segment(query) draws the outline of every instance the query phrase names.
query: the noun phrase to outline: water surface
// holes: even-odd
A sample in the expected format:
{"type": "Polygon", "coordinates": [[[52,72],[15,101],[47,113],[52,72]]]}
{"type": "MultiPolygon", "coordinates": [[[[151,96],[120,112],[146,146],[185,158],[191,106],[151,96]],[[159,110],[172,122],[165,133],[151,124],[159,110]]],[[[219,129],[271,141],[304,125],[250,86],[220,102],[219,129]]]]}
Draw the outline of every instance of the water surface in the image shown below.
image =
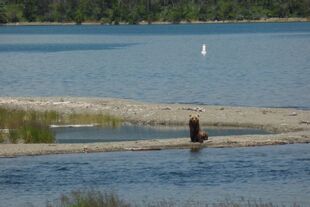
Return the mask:
{"type": "Polygon", "coordinates": [[[297,144],[293,145],[271,146],[243,148],[202,149],[198,151],[192,150],[171,150],[144,152],[123,152],[84,154],[75,154],[9,158],[0,158],[0,206],[13,206],[17,207],[24,206],[28,202],[38,205],[45,205],[46,200],[51,201],[58,197],[60,193],[67,193],[74,189],[94,188],[100,190],[112,190],[118,193],[123,198],[130,201],[150,201],[166,199],[182,203],[188,200],[213,203],[228,197],[235,199],[242,197],[249,199],[260,199],[278,204],[288,205],[296,202],[304,206],[309,206],[310,182],[310,144],[297,144]]]}
{"type": "MultiPolygon", "coordinates": [[[[15,27],[8,26],[0,27],[0,96],[85,96],[135,99],[149,102],[174,103],[193,103],[231,105],[310,108],[310,23],[273,23],[271,24],[233,24],[187,25],[117,26],[57,26],[15,27]],[[203,58],[200,53],[202,43],[208,44],[208,54],[203,58]]],[[[102,190],[114,190],[127,200],[141,201],[145,200],[170,199],[181,203],[189,199],[204,202],[214,202],[230,197],[237,198],[261,199],[281,204],[300,203],[305,206],[310,206],[309,198],[310,190],[310,148],[307,144],[248,148],[187,150],[173,150],[154,152],[127,152],[40,156],[34,157],[0,158],[0,206],[25,206],[27,202],[43,207],[46,200],[53,200],[63,193],[67,193],[72,190],[90,187],[102,190]]],[[[99,139],[98,133],[95,131],[93,140],[99,139]]],[[[78,132],[79,136],[85,136],[84,132],[78,132]]]]}
{"type": "Polygon", "coordinates": [[[261,24],[256,24],[167,25],[129,26],[18,26],[8,26],[0,27],[0,96],[86,96],[122,98],[140,100],[149,102],[174,103],[195,103],[229,105],[310,108],[310,63],[309,59],[310,49],[310,23],[279,23],[261,24]],[[200,53],[202,43],[208,44],[208,53],[204,58],[200,53]]]}
{"type": "MultiPolygon", "coordinates": [[[[185,127],[158,127],[131,125],[124,125],[114,128],[90,127],[68,128],[54,128],[52,129],[55,134],[56,142],[61,143],[85,143],[98,142],[121,141],[130,141],[137,140],[156,139],[179,138],[189,137],[189,129],[185,127]]],[[[257,129],[245,128],[206,128],[202,130],[208,131],[209,137],[214,136],[227,136],[236,135],[259,134],[268,134],[268,132],[261,130],[257,129]]]]}

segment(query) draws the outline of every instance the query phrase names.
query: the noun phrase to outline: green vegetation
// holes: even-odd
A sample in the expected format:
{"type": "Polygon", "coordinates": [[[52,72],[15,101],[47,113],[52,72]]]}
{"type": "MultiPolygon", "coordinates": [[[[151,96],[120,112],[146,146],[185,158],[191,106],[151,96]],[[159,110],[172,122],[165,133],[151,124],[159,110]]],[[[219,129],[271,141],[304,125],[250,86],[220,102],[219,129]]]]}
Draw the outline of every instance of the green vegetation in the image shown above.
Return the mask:
{"type": "Polygon", "coordinates": [[[97,124],[101,126],[117,127],[123,121],[119,118],[106,114],[101,114],[103,113],[97,114],[77,113],[72,113],[64,116],[59,117],[59,119],[58,123],[61,124],[97,124]]]}
{"type": "Polygon", "coordinates": [[[6,12],[5,8],[6,10],[4,2],[1,2],[0,0],[0,24],[3,23],[7,23],[8,21],[6,12]]]}
{"type": "MultiPolygon", "coordinates": [[[[140,205],[136,204],[132,204],[120,199],[119,196],[114,193],[103,193],[99,191],[91,190],[86,191],[73,191],[67,196],[63,194],[57,202],[48,204],[47,207],[131,207],[135,206],[136,207],[140,206],[149,207],[176,207],[181,205],[171,201],[167,201],[165,200],[156,202],[148,203],[144,202],[140,205]]],[[[237,201],[232,201],[234,200],[228,199],[212,204],[205,203],[207,204],[191,201],[185,202],[182,206],[204,206],[209,207],[207,206],[218,207],[285,207],[290,205],[279,205],[269,202],[244,200],[246,199],[242,198],[237,201]]],[[[293,203],[292,207],[301,207],[297,203],[293,203]]]]}
{"type": "Polygon", "coordinates": [[[50,129],[49,130],[48,124],[51,120],[48,118],[51,117],[50,112],[42,113],[38,113],[34,111],[17,110],[13,109],[0,108],[0,129],[9,129],[8,133],[1,133],[2,141],[8,139],[12,143],[16,143],[20,141],[27,143],[50,143],[54,142],[54,136],[50,129]]]}
{"type": "Polygon", "coordinates": [[[130,207],[131,205],[120,199],[119,198],[116,194],[112,193],[101,193],[103,192],[92,190],[88,190],[90,191],[75,191],[71,192],[68,196],[66,195],[62,195],[60,199],[54,204],[48,204],[47,207],[79,207],[130,207]]]}
{"type": "Polygon", "coordinates": [[[61,114],[55,111],[46,111],[42,112],[31,110],[12,109],[0,107],[0,129],[2,129],[0,132],[0,142],[8,141],[12,143],[16,143],[20,141],[27,143],[52,143],[55,141],[55,137],[49,126],[49,125],[54,124],[97,124],[101,126],[106,126],[115,127],[119,125],[122,121],[121,119],[113,116],[100,113],[100,114],[75,113],[65,114],[61,114]],[[3,128],[4,129],[8,129],[8,133],[3,132],[3,128]]]}
{"type": "Polygon", "coordinates": [[[181,21],[193,21],[198,20],[202,21],[227,20],[252,20],[275,17],[277,18],[296,17],[310,17],[310,0],[211,0],[207,1],[203,0],[0,0],[0,23],[25,21],[32,22],[75,22],[79,24],[85,21],[117,24],[123,22],[134,24],[141,22],[166,21],[177,23],[181,21]]]}

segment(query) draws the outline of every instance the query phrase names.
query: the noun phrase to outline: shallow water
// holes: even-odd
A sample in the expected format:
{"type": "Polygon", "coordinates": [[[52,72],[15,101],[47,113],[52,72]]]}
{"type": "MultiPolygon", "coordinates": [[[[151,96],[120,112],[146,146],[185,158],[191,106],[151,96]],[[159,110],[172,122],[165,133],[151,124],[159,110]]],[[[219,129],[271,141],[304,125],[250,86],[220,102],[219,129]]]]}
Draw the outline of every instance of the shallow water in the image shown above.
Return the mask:
{"type": "MultiPolygon", "coordinates": [[[[189,137],[189,132],[188,128],[182,127],[151,127],[132,125],[123,125],[116,128],[85,127],[75,128],[54,128],[52,129],[55,134],[56,138],[56,142],[61,143],[84,143],[97,142],[120,141],[138,140],[153,139],[157,139],[178,138],[189,137]]],[[[204,128],[203,130],[207,131],[210,137],[213,136],[246,135],[247,134],[268,134],[268,132],[261,130],[257,129],[243,128],[204,128]]]]}
{"type": "Polygon", "coordinates": [[[47,200],[51,201],[58,197],[60,193],[67,193],[74,189],[94,188],[100,190],[112,190],[118,193],[122,198],[132,201],[153,201],[159,199],[169,199],[181,203],[190,200],[213,203],[228,197],[234,199],[242,197],[249,199],[260,199],[280,204],[291,204],[296,202],[306,206],[310,205],[309,195],[310,191],[310,145],[306,144],[300,145],[291,145],[256,147],[246,148],[202,149],[197,151],[185,150],[171,150],[144,152],[123,152],[84,154],[51,155],[47,156],[9,158],[0,158],[0,206],[24,206],[28,202],[38,205],[43,205],[47,200]]]}
{"type": "Polygon", "coordinates": [[[129,26],[48,26],[24,27],[4,26],[0,28],[0,96],[85,96],[126,98],[151,102],[195,103],[229,105],[310,108],[310,64],[309,60],[310,48],[310,23],[280,23],[260,24],[165,25],[129,26]],[[203,58],[200,53],[202,43],[208,44],[208,54],[203,58]]]}

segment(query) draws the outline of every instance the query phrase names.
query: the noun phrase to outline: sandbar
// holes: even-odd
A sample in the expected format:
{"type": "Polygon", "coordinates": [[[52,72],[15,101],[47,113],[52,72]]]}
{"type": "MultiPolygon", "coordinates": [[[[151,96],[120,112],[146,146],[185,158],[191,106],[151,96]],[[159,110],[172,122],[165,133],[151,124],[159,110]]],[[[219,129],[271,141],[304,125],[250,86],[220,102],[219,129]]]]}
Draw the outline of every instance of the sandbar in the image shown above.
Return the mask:
{"type": "Polygon", "coordinates": [[[81,97],[0,97],[0,106],[14,108],[30,109],[39,111],[54,110],[63,113],[81,112],[86,113],[104,113],[120,117],[129,123],[142,125],[161,126],[187,126],[190,114],[200,114],[200,125],[211,127],[231,127],[254,128],[261,129],[275,133],[266,135],[249,135],[235,136],[211,137],[202,144],[198,143],[191,143],[189,137],[183,137],[172,139],[157,139],[133,141],[108,142],[81,144],[0,144],[0,157],[11,157],[29,155],[57,154],[70,153],[108,152],[117,151],[134,151],[155,150],[192,148],[213,147],[248,147],[281,144],[310,143],[310,111],[306,110],[283,108],[234,107],[230,106],[197,105],[189,104],[164,104],[148,103],[137,101],[124,99],[81,97]]]}

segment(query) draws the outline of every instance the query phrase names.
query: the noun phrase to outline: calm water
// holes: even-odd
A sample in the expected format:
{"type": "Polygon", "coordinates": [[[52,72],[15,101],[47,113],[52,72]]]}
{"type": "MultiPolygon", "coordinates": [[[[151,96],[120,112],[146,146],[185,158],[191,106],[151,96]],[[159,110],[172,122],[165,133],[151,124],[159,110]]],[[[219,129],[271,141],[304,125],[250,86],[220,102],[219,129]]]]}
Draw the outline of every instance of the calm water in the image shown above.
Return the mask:
{"type": "MultiPolygon", "coordinates": [[[[115,128],[86,127],[76,128],[52,128],[56,136],[56,142],[61,143],[85,143],[96,142],[119,141],[137,140],[150,139],[161,139],[174,138],[189,137],[189,129],[184,127],[174,127],[176,128],[168,127],[149,127],[133,125],[125,125],[115,128]]],[[[262,130],[257,129],[241,128],[207,128],[203,130],[208,131],[209,136],[224,136],[233,135],[256,134],[267,134],[267,132],[262,130]]]]}
{"type": "MultiPolygon", "coordinates": [[[[0,27],[0,96],[87,96],[125,98],[151,102],[176,103],[198,103],[207,104],[310,108],[310,23],[283,23],[281,24],[229,24],[195,25],[109,26],[70,26],[0,27]],[[200,53],[202,43],[208,44],[208,54],[203,58],[200,53]]],[[[186,150],[174,150],[150,152],[135,152],[59,155],[10,158],[0,158],[0,206],[25,206],[28,201],[42,207],[46,200],[53,200],[61,194],[76,189],[90,187],[102,190],[114,190],[123,198],[134,201],[164,199],[170,199],[181,203],[191,199],[203,202],[207,201],[214,202],[230,197],[235,198],[241,196],[252,199],[262,199],[278,203],[292,203],[296,201],[306,206],[310,206],[310,145],[286,145],[265,147],[222,149],[203,149],[197,152],[186,150]]],[[[74,133],[70,129],[61,133],[71,138],[74,133]]],[[[100,132],[86,132],[94,135],[94,139],[101,139],[100,132]]],[[[152,130],[145,133],[158,133],[158,138],[164,134],[152,130]]],[[[84,133],[78,132],[79,136],[84,137],[84,133]]],[[[140,133],[134,132],[136,137],[140,133]]],[[[118,134],[114,131],[109,134],[118,134]]]]}
{"type": "Polygon", "coordinates": [[[187,25],[116,26],[48,26],[22,27],[6,26],[0,27],[0,96],[88,96],[126,98],[152,102],[168,102],[258,106],[310,108],[310,23],[279,23],[277,24],[233,24],[187,25]],[[208,53],[206,57],[201,56],[200,52],[202,43],[208,44],[208,53]]]}
{"type": "Polygon", "coordinates": [[[190,199],[202,202],[215,202],[230,197],[234,199],[242,197],[249,199],[261,199],[281,204],[290,204],[296,201],[304,206],[310,206],[310,145],[292,145],[272,146],[249,148],[203,149],[199,151],[183,150],[175,150],[144,152],[131,152],[61,155],[38,156],[34,157],[0,158],[0,206],[25,206],[26,201],[40,206],[47,200],[51,201],[58,197],[60,193],[67,193],[74,189],[94,188],[100,190],[113,190],[120,194],[122,198],[132,201],[152,201],[158,199],[170,199],[181,203],[190,199]]]}

